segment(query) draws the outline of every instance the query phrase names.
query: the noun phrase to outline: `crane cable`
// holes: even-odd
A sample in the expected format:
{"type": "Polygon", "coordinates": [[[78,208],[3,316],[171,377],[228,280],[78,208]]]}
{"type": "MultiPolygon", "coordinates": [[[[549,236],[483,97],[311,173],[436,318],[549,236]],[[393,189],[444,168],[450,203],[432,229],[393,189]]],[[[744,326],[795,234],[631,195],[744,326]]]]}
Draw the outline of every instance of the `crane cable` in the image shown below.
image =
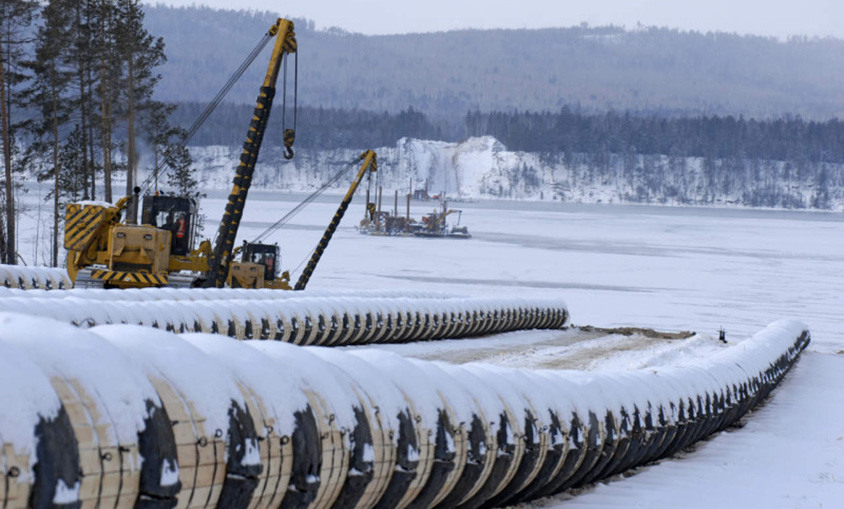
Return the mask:
{"type": "MultiPolygon", "coordinates": [[[[311,259],[318,246],[313,247],[309,253],[305,256],[291,273],[298,273],[300,268],[307,262],[311,259]]],[[[371,177],[372,173],[371,171],[367,173],[367,177],[368,185],[371,185],[372,179],[371,177]]],[[[348,171],[349,167],[348,167],[340,173],[344,173],[348,171]]],[[[354,164],[354,160],[350,165],[354,164]]]]}
{"type": "Polygon", "coordinates": [[[294,217],[326,190],[337,182],[355,166],[360,159],[357,157],[345,166],[341,171],[336,174],[328,181],[292,209],[280,219],[253,240],[252,244],[260,243],[270,235],[289,222],[294,217]]]}
{"type": "Polygon", "coordinates": [[[292,146],[294,142],[297,127],[298,105],[298,59],[299,51],[297,47],[297,51],[293,55],[294,61],[293,98],[293,124],[292,129],[286,129],[287,94],[288,58],[283,61],[283,83],[282,106],[282,123],[283,143],[285,147],[284,158],[290,160],[293,156],[292,146]]]}
{"type": "Polygon", "coordinates": [[[235,72],[230,76],[228,80],[204,110],[197,118],[174,147],[173,145],[168,151],[163,154],[161,162],[155,167],[153,171],[144,181],[140,188],[140,193],[144,193],[149,190],[150,186],[154,182],[165,165],[171,165],[170,161],[176,151],[184,147],[221,102],[233,86],[241,77],[267,44],[273,35],[268,31],[253,49],[241,63],[235,72]]]}

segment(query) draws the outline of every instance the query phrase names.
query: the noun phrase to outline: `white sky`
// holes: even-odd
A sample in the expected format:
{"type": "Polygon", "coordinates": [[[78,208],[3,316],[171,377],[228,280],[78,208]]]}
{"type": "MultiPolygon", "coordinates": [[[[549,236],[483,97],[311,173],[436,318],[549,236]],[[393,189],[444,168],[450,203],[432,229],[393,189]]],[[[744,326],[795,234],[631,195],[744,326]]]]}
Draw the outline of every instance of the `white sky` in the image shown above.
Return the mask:
{"type": "Polygon", "coordinates": [[[162,0],[167,4],[181,6],[200,4],[218,8],[265,10],[292,17],[306,17],[314,20],[319,28],[337,26],[353,32],[376,34],[439,31],[464,28],[521,28],[566,27],[585,22],[591,25],[615,24],[633,28],[639,24],[705,31],[722,31],[776,36],[803,35],[844,37],[844,2],[837,0],[521,0],[516,2],[500,0],[427,0],[423,2],[408,2],[400,0],[301,0],[297,2],[280,2],[276,0],[252,0],[247,3],[235,0],[162,0]]]}

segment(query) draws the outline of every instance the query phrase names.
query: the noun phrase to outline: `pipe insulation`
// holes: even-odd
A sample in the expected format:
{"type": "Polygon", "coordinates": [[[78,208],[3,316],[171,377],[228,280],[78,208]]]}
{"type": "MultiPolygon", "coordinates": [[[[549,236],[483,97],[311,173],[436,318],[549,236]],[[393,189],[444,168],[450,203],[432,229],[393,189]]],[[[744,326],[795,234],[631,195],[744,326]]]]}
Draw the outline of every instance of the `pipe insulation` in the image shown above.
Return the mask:
{"type": "Polygon", "coordinates": [[[309,294],[268,290],[157,290],[132,292],[117,290],[76,290],[61,292],[41,292],[4,289],[0,294],[2,310],[55,319],[85,328],[109,324],[131,324],[148,326],[178,333],[200,332],[221,334],[241,339],[268,339],[303,345],[335,346],[401,342],[470,337],[526,329],[558,329],[568,325],[569,315],[565,303],[561,299],[539,298],[471,298],[415,292],[345,292],[309,294]]]}
{"type": "Polygon", "coordinates": [[[0,392],[0,467],[6,483],[0,482],[0,502],[5,507],[223,507],[227,508],[294,507],[324,508],[487,507],[513,504],[584,485],[674,453],[736,422],[781,382],[811,338],[805,325],[795,321],[777,321],[757,334],[710,357],[680,365],[619,372],[587,372],[511,369],[480,364],[453,365],[404,358],[378,349],[345,350],[299,346],[277,341],[236,341],[221,335],[189,333],[179,335],[136,325],[99,325],[88,330],[45,318],[0,312],[0,382],[8,389],[0,392]]]}

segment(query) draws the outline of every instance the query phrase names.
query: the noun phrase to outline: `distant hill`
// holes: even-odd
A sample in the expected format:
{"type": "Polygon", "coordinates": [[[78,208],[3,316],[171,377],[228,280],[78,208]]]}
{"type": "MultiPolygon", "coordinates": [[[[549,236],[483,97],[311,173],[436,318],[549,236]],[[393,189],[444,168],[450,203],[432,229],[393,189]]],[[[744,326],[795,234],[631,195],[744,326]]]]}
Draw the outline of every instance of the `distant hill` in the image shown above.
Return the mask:
{"type": "MultiPolygon", "coordinates": [[[[566,104],[586,111],[629,110],[665,115],[710,114],[767,117],[795,115],[822,120],[844,115],[844,40],[795,38],[784,42],[771,38],[652,29],[629,31],[616,27],[581,27],[534,30],[474,30],[386,36],[365,36],[336,29],[316,30],[312,21],[296,21],[300,48],[300,103],[313,106],[396,112],[411,107],[433,119],[460,123],[468,110],[558,110],[566,104]]],[[[159,89],[159,98],[179,102],[209,100],[276,19],[272,13],[150,6],[146,10],[148,30],[165,38],[168,59],[159,89]]],[[[261,56],[229,97],[232,102],[248,104],[253,102],[266,65],[266,56],[261,56]]]]}

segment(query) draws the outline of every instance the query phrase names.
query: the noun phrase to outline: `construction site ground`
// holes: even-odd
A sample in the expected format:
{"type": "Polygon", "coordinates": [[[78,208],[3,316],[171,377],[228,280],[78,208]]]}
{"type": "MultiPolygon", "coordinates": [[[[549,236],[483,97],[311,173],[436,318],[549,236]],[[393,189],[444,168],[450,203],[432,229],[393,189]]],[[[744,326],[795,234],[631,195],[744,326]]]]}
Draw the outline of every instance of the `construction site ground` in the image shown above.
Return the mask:
{"type": "Polygon", "coordinates": [[[659,364],[663,364],[704,355],[726,346],[713,337],[693,335],[684,339],[673,333],[646,335],[643,330],[628,335],[609,330],[575,327],[559,331],[523,331],[501,334],[488,337],[395,345],[377,345],[349,348],[375,348],[387,350],[401,355],[427,360],[435,360],[458,364],[477,362],[517,368],[591,370],[620,369],[637,369],[659,364]]]}

